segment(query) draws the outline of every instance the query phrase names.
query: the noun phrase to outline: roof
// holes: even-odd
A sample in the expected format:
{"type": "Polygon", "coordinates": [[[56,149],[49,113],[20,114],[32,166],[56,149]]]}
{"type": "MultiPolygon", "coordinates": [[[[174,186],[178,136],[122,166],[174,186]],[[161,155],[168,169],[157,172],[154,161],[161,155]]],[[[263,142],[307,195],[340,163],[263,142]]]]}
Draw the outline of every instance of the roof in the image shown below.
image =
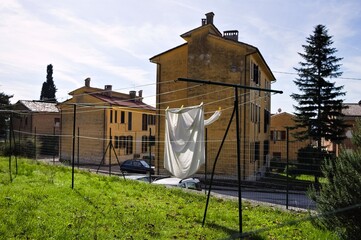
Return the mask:
{"type": "MultiPolygon", "coordinates": [[[[248,48],[254,49],[254,51],[245,55],[250,55],[254,53],[257,53],[261,60],[264,64],[266,68],[269,72],[272,79],[272,80],[276,80],[276,79],[272,71],[258,48],[250,44],[248,44],[244,42],[231,40],[226,38],[222,36],[222,34],[213,23],[211,24],[207,24],[193,29],[181,35],[182,38],[186,40],[190,37],[192,33],[201,29],[208,28],[212,29],[211,30],[208,34],[210,35],[231,43],[235,43],[239,45],[240,46],[244,46],[248,48]]],[[[188,42],[185,43],[165,51],[154,56],[149,59],[153,63],[155,58],[160,56],[173,50],[188,44],[188,42]]]]}
{"type": "Polygon", "coordinates": [[[180,35],[182,38],[186,39],[191,36],[192,32],[196,31],[202,28],[209,28],[209,26],[214,33],[215,34],[219,36],[222,36],[222,34],[217,28],[214,24],[205,24],[207,25],[203,25],[199,27],[195,28],[180,35]]]}
{"type": "Polygon", "coordinates": [[[36,112],[49,112],[58,113],[59,111],[60,110],[56,107],[56,103],[49,103],[40,101],[30,100],[20,100],[16,103],[19,104],[21,104],[26,107],[29,111],[36,112]]]}
{"type": "Polygon", "coordinates": [[[346,116],[361,116],[361,106],[357,103],[345,103],[343,104],[349,108],[347,108],[342,110],[342,113],[346,116]]]}
{"type": "Polygon", "coordinates": [[[279,113],[273,114],[272,113],[271,118],[280,117],[285,116],[294,117],[296,116],[292,114],[287,112],[283,112],[279,113]]]}
{"type": "Polygon", "coordinates": [[[158,54],[154,56],[149,59],[151,61],[149,62],[154,62],[154,59],[162,55],[172,51],[183,46],[187,45],[188,44],[187,42],[182,44],[178,46],[177,46],[165,51],[158,54]]]}
{"type": "Polygon", "coordinates": [[[132,100],[116,97],[111,97],[103,94],[98,93],[90,94],[90,95],[97,98],[102,101],[107,103],[113,106],[119,106],[123,107],[134,108],[150,110],[155,110],[155,108],[141,101],[137,100],[132,100]]]}

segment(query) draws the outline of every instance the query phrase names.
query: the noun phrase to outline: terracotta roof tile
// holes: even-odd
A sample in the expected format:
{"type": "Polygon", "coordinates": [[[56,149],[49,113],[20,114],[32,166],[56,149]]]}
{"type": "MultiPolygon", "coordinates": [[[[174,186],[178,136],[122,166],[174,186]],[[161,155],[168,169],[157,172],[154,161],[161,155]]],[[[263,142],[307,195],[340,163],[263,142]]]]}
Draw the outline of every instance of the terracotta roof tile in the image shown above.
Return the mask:
{"type": "Polygon", "coordinates": [[[155,108],[141,101],[137,101],[121,98],[116,97],[112,97],[105,95],[97,93],[91,95],[105,102],[114,106],[119,106],[132,108],[136,108],[150,110],[155,110],[155,108]]]}

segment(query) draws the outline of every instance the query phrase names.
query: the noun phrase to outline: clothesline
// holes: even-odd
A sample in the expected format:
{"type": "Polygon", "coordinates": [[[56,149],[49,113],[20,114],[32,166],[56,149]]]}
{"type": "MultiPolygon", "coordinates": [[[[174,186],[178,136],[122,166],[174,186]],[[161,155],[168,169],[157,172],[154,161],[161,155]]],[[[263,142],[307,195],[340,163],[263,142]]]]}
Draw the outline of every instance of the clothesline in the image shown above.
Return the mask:
{"type": "Polygon", "coordinates": [[[205,121],[204,118],[204,107],[202,102],[200,105],[195,106],[167,109],[165,112],[165,126],[164,167],[173,175],[179,178],[186,178],[197,172],[199,168],[205,161],[204,127],[215,122],[220,116],[222,111],[216,111],[210,118],[205,121]]]}

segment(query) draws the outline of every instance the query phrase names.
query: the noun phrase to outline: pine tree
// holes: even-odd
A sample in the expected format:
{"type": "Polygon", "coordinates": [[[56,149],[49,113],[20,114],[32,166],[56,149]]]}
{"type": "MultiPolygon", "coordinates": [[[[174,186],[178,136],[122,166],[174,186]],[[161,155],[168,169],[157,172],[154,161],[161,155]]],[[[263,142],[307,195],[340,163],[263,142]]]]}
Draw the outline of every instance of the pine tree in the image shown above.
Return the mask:
{"type": "MultiPolygon", "coordinates": [[[[345,137],[345,128],[347,127],[342,118],[342,109],[344,109],[343,100],[339,98],[347,93],[342,91],[343,86],[336,86],[335,82],[331,82],[331,79],[336,78],[342,75],[339,62],[343,59],[333,55],[338,51],[330,45],[333,45],[332,37],[328,35],[328,31],[324,25],[317,25],[314,30],[313,34],[306,39],[307,45],[302,45],[305,52],[298,54],[303,58],[304,62],[299,62],[299,68],[295,68],[299,76],[294,82],[301,93],[294,93],[290,96],[299,103],[295,107],[295,119],[297,131],[295,137],[300,140],[304,140],[309,139],[317,142],[319,155],[315,157],[320,165],[322,160],[322,139],[329,140],[336,144],[341,142],[345,137]]],[[[315,174],[315,184],[318,184],[318,179],[315,174]]]]}
{"type": "Polygon", "coordinates": [[[56,97],[55,95],[57,90],[53,80],[53,67],[50,63],[47,67],[47,73],[46,82],[43,83],[41,93],[40,100],[47,102],[51,102],[56,103],[56,97]]]}
{"type": "Polygon", "coordinates": [[[321,185],[321,189],[318,195],[315,189],[311,193],[317,204],[317,209],[322,216],[319,220],[322,225],[331,230],[335,231],[344,239],[360,239],[361,233],[361,177],[361,121],[357,120],[355,130],[354,128],[352,141],[355,147],[352,151],[348,150],[342,150],[340,156],[334,160],[326,160],[322,168],[322,171],[327,180],[321,185]]]}
{"type": "Polygon", "coordinates": [[[298,106],[294,106],[296,111],[296,127],[299,129],[305,129],[297,132],[296,137],[301,140],[310,139],[317,141],[319,147],[321,144],[321,139],[330,140],[336,143],[340,143],[345,137],[344,131],[347,126],[343,122],[342,118],[343,100],[339,98],[347,93],[342,92],[343,86],[336,86],[334,82],[329,81],[333,78],[337,78],[343,74],[339,71],[340,67],[339,63],[342,59],[333,55],[338,51],[330,45],[333,45],[332,37],[328,35],[326,27],[322,25],[317,25],[312,35],[308,37],[306,41],[309,45],[301,45],[306,53],[298,53],[304,60],[304,62],[299,62],[300,67],[294,69],[298,72],[298,77],[294,82],[298,88],[302,93],[294,93],[290,96],[298,102],[298,106]]]}

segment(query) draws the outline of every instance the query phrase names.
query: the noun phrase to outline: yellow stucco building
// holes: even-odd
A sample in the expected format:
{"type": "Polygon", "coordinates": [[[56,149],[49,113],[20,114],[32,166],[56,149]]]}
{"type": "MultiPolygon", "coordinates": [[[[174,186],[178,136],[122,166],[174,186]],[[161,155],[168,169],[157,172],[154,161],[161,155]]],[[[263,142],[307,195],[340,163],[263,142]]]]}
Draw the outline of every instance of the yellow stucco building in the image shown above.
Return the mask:
{"type": "Polygon", "coordinates": [[[105,89],[95,88],[90,86],[90,78],[86,78],[84,86],[69,93],[72,98],[60,104],[61,114],[61,127],[62,132],[60,144],[60,160],[65,161],[72,160],[73,152],[73,136],[75,136],[74,155],[75,162],[91,164],[100,164],[103,159],[105,164],[117,164],[117,158],[121,162],[127,159],[139,158],[145,155],[149,154],[149,139],[154,140],[155,130],[155,108],[144,103],[141,90],[137,95],[136,91],[132,91],[128,94],[113,91],[111,85],[105,85],[105,89]]]}
{"type": "Polygon", "coordinates": [[[287,158],[287,139],[288,141],[288,157],[290,162],[297,162],[297,154],[300,148],[303,148],[312,142],[310,140],[306,141],[302,141],[298,140],[293,136],[298,130],[293,128],[297,125],[294,119],[295,115],[285,112],[280,113],[274,114],[271,116],[270,139],[270,160],[277,162],[286,162],[287,158]],[[288,140],[287,137],[287,127],[288,129],[288,140]]]}
{"type": "MultiPolygon", "coordinates": [[[[234,99],[234,89],[230,87],[224,87],[212,85],[202,85],[188,82],[174,81],[180,78],[188,78],[235,84],[266,89],[270,89],[271,83],[275,78],[271,70],[257,47],[238,41],[239,33],[235,30],[220,32],[213,23],[214,13],[206,13],[206,19],[202,19],[200,26],[181,35],[185,43],[154,56],[149,60],[157,65],[157,97],[156,101],[157,107],[157,151],[159,169],[163,168],[164,140],[165,123],[164,111],[167,107],[174,108],[197,105],[203,101],[206,115],[205,119],[218,109],[222,108],[222,117],[207,128],[207,173],[211,170],[212,166],[222,138],[224,134],[233,109],[234,99]]],[[[240,119],[242,179],[253,179],[265,170],[266,159],[269,153],[269,133],[271,96],[269,92],[246,89],[240,89],[239,94],[239,101],[240,119]]],[[[236,175],[237,164],[236,155],[236,146],[235,119],[232,124],[225,144],[217,164],[216,173],[222,175],[236,175]]],[[[201,168],[200,173],[205,171],[201,168]]]]}

